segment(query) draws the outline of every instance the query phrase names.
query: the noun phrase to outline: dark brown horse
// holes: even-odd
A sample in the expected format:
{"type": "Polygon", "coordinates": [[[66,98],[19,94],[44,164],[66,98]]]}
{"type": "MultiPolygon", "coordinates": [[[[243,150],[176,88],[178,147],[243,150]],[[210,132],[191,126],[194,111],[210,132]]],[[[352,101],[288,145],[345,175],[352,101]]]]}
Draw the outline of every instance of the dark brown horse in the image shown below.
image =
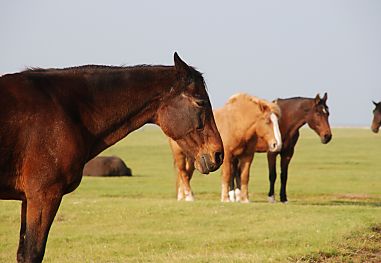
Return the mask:
{"type": "Polygon", "coordinates": [[[221,165],[223,158],[223,148],[221,139],[216,126],[202,75],[184,62],[174,53],[174,66],[145,66],[123,67],[85,66],[63,69],[36,69],[14,74],[3,75],[0,80],[0,199],[22,200],[20,238],[17,258],[18,262],[41,262],[44,254],[48,233],[63,196],[77,188],[81,181],[84,164],[105,149],[146,123],[154,123],[160,126],[164,133],[173,139],[186,150],[187,154],[196,160],[196,167],[204,174],[215,170],[221,165]]]}
{"type": "Polygon", "coordinates": [[[371,128],[374,133],[378,133],[379,129],[381,125],[381,102],[376,103],[376,102],[373,101],[374,106],[375,104],[375,109],[373,111],[373,118],[371,126],[371,128]]]}
{"type": "Polygon", "coordinates": [[[114,176],[132,176],[132,171],[125,163],[122,159],[116,156],[97,156],[85,164],[83,171],[83,176],[91,176],[96,177],[105,176],[109,177],[114,176]]]}
{"type": "MultiPolygon", "coordinates": [[[[279,125],[282,139],[282,147],[281,151],[276,153],[270,152],[267,153],[269,173],[270,189],[268,195],[270,202],[275,202],[274,191],[274,187],[277,175],[276,172],[276,158],[279,153],[281,157],[281,181],[280,198],[281,202],[286,203],[287,201],[286,187],[288,175],[288,168],[294,153],[294,149],[299,137],[299,129],[306,124],[319,135],[323,144],[327,143],[333,138],[328,120],[329,114],[328,107],[326,103],[327,99],[327,93],[325,93],[322,99],[319,94],[314,98],[302,98],[300,97],[284,99],[278,99],[274,102],[281,108],[281,117],[279,121],[279,125]]],[[[260,140],[256,148],[256,152],[268,152],[268,147],[266,143],[260,140]]],[[[230,190],[234,190],[234,182],[232,182],[230,190]]],[[[237,187],[240,188],[239,183],[239,178],[237,178],[237,187]]]]}

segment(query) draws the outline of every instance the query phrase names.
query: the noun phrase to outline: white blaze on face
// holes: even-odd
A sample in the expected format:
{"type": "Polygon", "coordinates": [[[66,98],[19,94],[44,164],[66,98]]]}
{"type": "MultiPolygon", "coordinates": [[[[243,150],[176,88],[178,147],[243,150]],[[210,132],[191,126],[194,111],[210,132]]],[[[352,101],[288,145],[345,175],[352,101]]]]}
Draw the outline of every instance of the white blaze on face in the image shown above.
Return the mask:
{"type": "Polygon", "coordinates": [[[281,133],[280,133],[278,121],[278,117],[273,113],[271,113],[270,118],[273,124],[274,135],[277,142],[277,146],[278,150],[280,150],[282,145],[281,133]]]}

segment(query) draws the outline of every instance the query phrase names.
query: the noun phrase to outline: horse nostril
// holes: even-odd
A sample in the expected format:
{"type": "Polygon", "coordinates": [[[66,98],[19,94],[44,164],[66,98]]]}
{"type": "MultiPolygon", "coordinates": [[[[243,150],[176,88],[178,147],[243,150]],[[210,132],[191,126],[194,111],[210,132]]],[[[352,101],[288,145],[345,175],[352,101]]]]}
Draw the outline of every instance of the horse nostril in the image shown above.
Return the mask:
{"type": "Polygon", "coordinates": [[[215,156],[214,160],[215,158],[215,163],[218,165],[222,164],[223,159],[224,155],[223,157],[223,152],[217,152],[216,151],[215,156]]]}
{"type": "Polygon", "coordinates": [[[329,142],[331,139],[332,135],[330,134],[325,134],[324,137],[325,142],[329,142]]]}

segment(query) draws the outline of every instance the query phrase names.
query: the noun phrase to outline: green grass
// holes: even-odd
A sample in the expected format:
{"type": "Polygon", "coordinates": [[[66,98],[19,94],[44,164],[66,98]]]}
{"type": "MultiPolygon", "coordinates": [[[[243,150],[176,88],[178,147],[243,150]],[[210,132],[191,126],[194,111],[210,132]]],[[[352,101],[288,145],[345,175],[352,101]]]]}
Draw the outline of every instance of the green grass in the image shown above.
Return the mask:
{"type": "MultiPolygon", "coordinates": [[[[191,183],[197,200],[193,203],[179,202],[175,199],[175,179],[172,159],[166,139],[158,129],[148,127],[132,134],[127,138],[102,154],[121,156],[133,171],[134,176],[129,178],[84,178],[78,189],[64,198],[50,233],[44,262],[267,262],[316,262],[381,261],[381,238],[375,239],[374,229],[378,229],[381,224],[381,137],[371,133],[370,129],[333,129],[333,141],[327,145],[322,145],[318,137],[310,130],[303,128],[289,172],[288,194],[289,202],[286,206],[280,203],[272,204],[267,203],[268,184],[266,158],[264,154],[256,155],[252,169],[250,184],[251,204],[220,203],[220,171],[207,176],[196,173],[191,183]]],[[[0,262],[15,262],[18,240],[20,203],[15,201],[0,201],[0,262]]],[[[279,188],[278,179],[276,187],[278,194],[279,188]]]]}

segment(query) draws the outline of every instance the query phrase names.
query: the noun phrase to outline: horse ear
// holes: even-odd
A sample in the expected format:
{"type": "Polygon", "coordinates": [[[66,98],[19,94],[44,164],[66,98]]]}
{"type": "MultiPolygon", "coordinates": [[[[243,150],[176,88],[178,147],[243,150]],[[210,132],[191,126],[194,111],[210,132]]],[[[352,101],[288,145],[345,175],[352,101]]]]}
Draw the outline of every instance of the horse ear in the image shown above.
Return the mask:
{"type": "Polygon", "coordinates": [[[325,92],[323,97],[322,100],[325,104],[326,103],[328,96],[327,97],[327,92],[325,92]]]}
{"type": "Polygon", "coordinates": [[[190,70],[189,66],[181,59],[177,53],[176,51],[174,54],[174,60],[175,68],[179,75],[182,76],[187,76],[189,74],[190,70]]]}
{"type": "Polygon", "coordinates": [[[315,104],[318,105],[320,103],[321,99],[319,94],[317,94],[315,98],[315,104]]]}
{"type": "Polygon", "coordinates": [[[264,113],[268,110],[268,106],[267,105],[260,102],[258,103],[260,111],[263,113],[264,113]]]}
{"type": "Polygon", "coordinates": [[[372,101],[375,106],[379,105],[377,104],[379,103],[377,103],[373,101],[372,101]]]}

